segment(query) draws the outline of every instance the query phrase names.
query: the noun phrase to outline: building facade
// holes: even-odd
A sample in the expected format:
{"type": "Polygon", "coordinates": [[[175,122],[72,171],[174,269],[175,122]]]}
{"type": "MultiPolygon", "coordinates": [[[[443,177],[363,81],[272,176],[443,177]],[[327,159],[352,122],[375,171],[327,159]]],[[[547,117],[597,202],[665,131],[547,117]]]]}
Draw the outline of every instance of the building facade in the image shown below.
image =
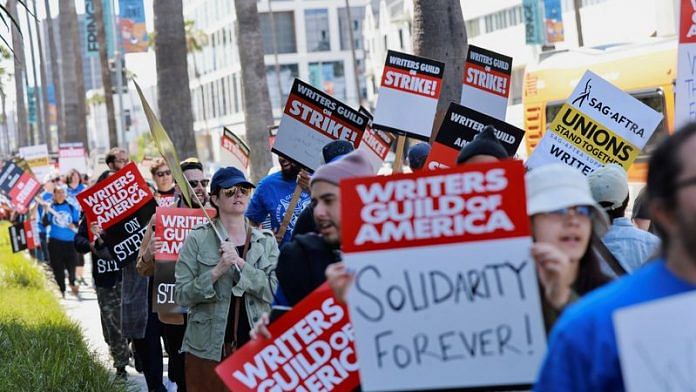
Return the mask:
{"type": "MultiPolygon", "coordinates": [[[[355,76],[364,74],[362,26],[368,0],[350,0],[350,24],[348,21],[345,2],[333,0],[259,0],[258,7],[264,44],[267,81],[276,124],[282,112],[282,107],[296,76],[356,108],[367,95],[364,78],[358,77],[360,88],[356,89],[355,76]],[[348,28],[352,29],[357,61],[357,73],[354,69],[348,28]]],[[[186,0],[184,4],[184,19],[193,21],[195,29],[200,30],[208,36],[207,43],[199,52],[189,53],[188,64],[194,116],[194,124],[199,151],[212,151],[210,156],[200,158],[219,161],[219,140],[224,126],[239,135],[245,137],[241,72],[237,38],[234,2],[226,0],[186,0]]]]}

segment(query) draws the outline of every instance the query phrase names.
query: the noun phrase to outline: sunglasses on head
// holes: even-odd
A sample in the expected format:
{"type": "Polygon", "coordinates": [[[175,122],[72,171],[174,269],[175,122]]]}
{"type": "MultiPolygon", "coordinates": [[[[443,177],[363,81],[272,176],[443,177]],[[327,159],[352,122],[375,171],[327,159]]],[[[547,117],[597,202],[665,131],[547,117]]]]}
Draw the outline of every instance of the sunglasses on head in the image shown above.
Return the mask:
{"type": "Polygon", "coordinates": [[[210,181],[209,179],[204,179],[202,180],[188,180],[188,182],[192,188],[196,188],[199,184],[203,187],[207,187],[209,185],[210,181]]]}
{"type": "Polygon", "coordinates": [[[225,195],[227,198],[231,198],[235,196],[238,191],[241,195],[245,196],[249,195],[251,191],[251,187],[237,186],[233,186],[233,187],[221,190],[221,193],[225,195]]]}
{"type": "Polygon", "coordinates": [[[591,217],[593,213],[592,207],[588,206],[575,206],[571,207],[563,208],[549,212],[546,214],[554,215],[562,217],[566,217],[571,215],[571,213],[576,216],[591,217]]]}
{"type": "Polygon", "coordinates": [[[163,177],[171,175],[171,170],[167,170],[163,171],[159,171],[154,174],[158,177],[163,177]]]}

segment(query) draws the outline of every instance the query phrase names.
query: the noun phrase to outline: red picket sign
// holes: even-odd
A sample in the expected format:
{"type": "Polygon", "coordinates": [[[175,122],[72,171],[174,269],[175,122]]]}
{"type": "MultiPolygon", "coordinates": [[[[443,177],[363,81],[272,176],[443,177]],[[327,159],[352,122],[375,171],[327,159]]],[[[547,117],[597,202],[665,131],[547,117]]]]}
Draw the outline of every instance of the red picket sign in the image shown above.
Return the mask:
{"type": "Polygon", "coordinates": [[[273,391],[277,390],[310,391],[318,390],[333,391],[351,391],[359,385],[358,367],[353,340],[353,331],[345,305],[339,303],[326,283],[314,291],[290,311],[271,324],[269,329],[273,339],[253,340],[242,347],[218,366],[215,370],[228,388],[234,392],[249,391],[273,391]]]}

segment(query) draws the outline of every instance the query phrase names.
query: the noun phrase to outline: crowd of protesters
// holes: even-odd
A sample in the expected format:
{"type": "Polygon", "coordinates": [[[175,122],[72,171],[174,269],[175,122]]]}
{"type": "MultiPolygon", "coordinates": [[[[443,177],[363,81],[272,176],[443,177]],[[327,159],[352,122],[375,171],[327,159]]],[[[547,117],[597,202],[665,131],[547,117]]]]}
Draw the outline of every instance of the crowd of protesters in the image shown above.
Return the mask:
{"type": "MultiPolygon", "coordinates": [[[[195,197],[187,204],[166,160],[156,158],[149,170],[158,206],[188,208],[210,207],[217,212],[211,221],[193,229],[184,240],[175,269],[175,302],[186,310],[182,315],[153,312],[155,254],[162,245],[154,230],[155,216],[149,222],[136,263],[120,264],[107,249],[100,226],[85,219],[75,198],[88,186],[80,172],[70,171],[64,178],[53,174],[46,179],[37,207],[39,244],[35,256],[50,265],[63,298],[68,286],[75,297],[80,295],[82,255],[91,254],[92,276],[97,295],[104,338],[110,349],[116,374],[124,378],[131,356],[144,374],[149,391],[165,391],[163,349],[169,358],[168,377],[180,391],[226,391],[213,369],[224,359],[250,339],[268,339],[271,307],[290,309],[327,280],[338,299],[345,301],[354,277],[342,262],[340,180],[373,175],[374,171],[363,152],[342,141],[333,141],[321,151],[324,164],[311,175],[292,162],[280,157],[280,170],[253,184],[239,168],[224,167],[208,178],[203,164],[194,157],[181,162],[179,166],[195,197]],[[297,187],[301,191],[296,208],[288,213],[288,206],[297,187]],[[290,213],[286,232],[281,232],[283,218],[290,213]]],[[[567,166],[553,163],[525,173],[528,216],[533,240],[529,253],[536,265],[545,324],[549,337],[548,352],[533,389],[540,391],[609,391],[624,390],[612,317],[616,309],[696,289],[696,159],[696,125],[691,124],[666,139],[650,156],[647,184],[634,207],[634,220],[626,216],[631,199],[625,170],[610,164],[587,177],[567,166]]],[[[513,159],[495,136],[492,127],[486,127],[474,140],[463,147],[456,160],[457,166],[513,159]]],[[[105,158],[108,169],[95,178],[98,185],[130,162],[124,149],[113,148],[105,158]]],[[[406,156],[412,171],[422,170],[431,146],[421,142],[408,149],[406,156]]]]}

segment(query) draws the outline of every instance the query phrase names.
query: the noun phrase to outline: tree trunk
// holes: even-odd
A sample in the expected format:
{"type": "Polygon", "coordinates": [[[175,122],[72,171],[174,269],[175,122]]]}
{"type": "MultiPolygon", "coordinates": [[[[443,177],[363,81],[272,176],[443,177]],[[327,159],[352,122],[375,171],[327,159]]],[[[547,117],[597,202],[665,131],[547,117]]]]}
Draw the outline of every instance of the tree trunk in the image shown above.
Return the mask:
{"type": "MultiPolygon", "coordinates": [[[[25,103],[24,75],[26,71],[25,69],[24,48],[22,37],[14,24],[11,24],[13,47],[14,54],[13,58],[14,64],[14,77],[16,93],[17,137],[18,135],[18,147],[29,145],[30,138],[27,117],[27,113],[25,103]]],[[[6,6],[11,16],[18,21],[17,4],[17,0],[8,0],[6,6]]]]}
{"type": "MultiPolygon", "coordinates": [[[[61,76],[59,66],[57,59],[57,52],[53,20],[51,16],[50,5],[49,0],[44,0],[44,6],[46,11],[47,29],[47,38],[49,41],[48,50],[48,57],[52,59],[51,64],[52,83],[54,88],[54,92],[56,108],[56,120],[58,140],[60,142],[65,140],[65,128],[63,108],[62,89],[61,76]]],[[[54,147],[48,151],[56,151],[58,146],[52,146],[54,147]]]]}
{"type": "Polygon", "coordinates": [[[176,141],[177,152],[180,159],[198,156],[195,135],[193,128],[193,116],[187,64],[187,51],[182,1],[155,0],[153,4],[154,16],[154,25],[156,34],[155,47],[157,75],[157,85],[159,113],[161,122],[171,139],[176,141]]]}
{"type": "Polygon", "coordinates": [[[3,132],[3,136],[1,140],[3,145],[2,151],[5,156],[9,156],[12,150],[10,139],[10,135],[6,111],[6,98],[5,93],[3,88],[0,88],[0,107],[2,115],[2,119],[0,122],[3,132]]]}
{"type": "MultiPolygon", "coordinates": [[[[33,91],[32,98],[34,102],[37,130],[35,142],[34,144],[41,144],[45,143],[46,134],[44,126],[42,106],[36,65],[34,39],[31,26],[31,20],[28,8],[25,12],[30,49],[30,54],[32,67],[33,85],[33,91]]],[[[38,36],[38,30],[36,32],[38,36]]]]}
{"type": "Polygon", "coordinates": [[[243,90],[246,133],[250,148],[251,172],[252,181],[257,182],[266,175],[272,164],[270,151],[268,147],[268,128],[273,125],[272,107],[269,96],[264,59],[264,51],[256,0],[236,0],[234,4],[237,17],[237,33],[243,90]]]}
{"type": "MultiPolygon", "coordinates": [[[[459,0],[444,0],[440,1],[424,0],[414,0],[413,43],[414,51],[416,55],[444,62],[445,68],[442,90],[438,105],[438,113],[445,113],[451,101],[459,103],[461,96],[463,68],[468,50],[466,29],[459,0]]],[[[434,138],[440,123],[436,122],[432,138],[434,138]]]]}
{"type": "Polygon", "coordinates": [[[59,0],[60,35],[62,54],[62,82],[65,132],[60,142],[82,142],[87,149],[88,143],[86,125],[86,114],[85,91],[82,66],[82,57],[80,46],[75,5],[73,0],[59,0]]]}
{"type": "Polygon", "coordinates": [[[103,7],[102,0],[93,0],[95,20],[96,18],[97,38],[99,47],[99,51],[101,74],[102,84],[104,89],[104,93],[107,115],[107,122],[109,137],[109,146],[118,146],[118,135],[117,131],[113,98],[111,78],[108,61],[106,36],[103,7]]]}
{"type": "MultiPolygon", "coordinates": [[[[38,20],[38,18],[34,18],[34,21],[37,38],[37,44],[39,48],[39,71],[41,88],[41,92],[42,114],[45,133],[44,137],[49,151],[52,151],[52,135],[50,123],[47,82],[43,50],[42,34],[38,20]]],[[[33,0],[32,8],[36,16],[36,0],[33,0]]]]}

